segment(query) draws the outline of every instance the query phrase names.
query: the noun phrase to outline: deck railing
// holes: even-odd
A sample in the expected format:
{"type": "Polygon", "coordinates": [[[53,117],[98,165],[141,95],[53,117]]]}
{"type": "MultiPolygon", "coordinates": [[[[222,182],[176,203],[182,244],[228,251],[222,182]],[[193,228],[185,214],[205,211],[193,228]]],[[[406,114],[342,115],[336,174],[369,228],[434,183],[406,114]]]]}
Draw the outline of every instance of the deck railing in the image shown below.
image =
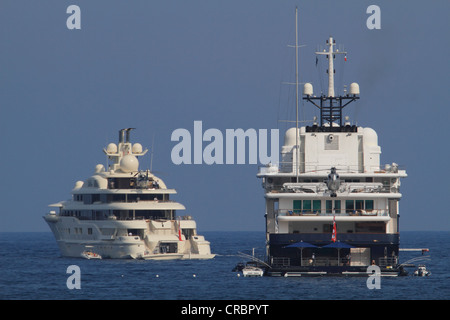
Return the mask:
{"type": "MultiPolygon", "coordinates": [[[[375,166],[347,165],[339,165],[335,166],[339,171],[341,173],[366,173],[370,172],[377,173],[397,173],[401,170],[404,170],[404,167],[396,164],[383,164],[385,165],[375,166]]],[[[274,165],[270,166],[266,165],[260,165],[258,169],[259,174],[278,173],[296,173],[296,164],[291,161],[286,162],[281,160],[278,165],[274,165]]],[[[308,163],[302,162],[298,164],[299,173],[320,173],[330,171],[330,168],[334,165],[319,165],[312,163],[308,163]]]]}
{"type": "MultiPolygon", "coordinates": [[[[351,266],[352,262],[351,258],[345,257],[339,257],[341,258],[333,257],[323,257],[313,258],[309,257],[300,259],[284,257],[272,257],[271,259],[273,267],[280,267],[303,266],[351,266]]],[[[398,264],[398,257],[391,257],[387,258],[379,257],[378,260],[378,266],[383,267],[390,266],[394,266],[398,264]]]]}
{"type": "Polygon", "coordinates": [[[313,210],[293,209],[279,209],[275,211],[277,216],[337,216],[388,216],[388,210],[384,209],[359,210],[339,209],[332,209],[334,210],[328,209],[313,210]]]}
{"type": "Polygon", "coordinates": [[[343,257],[338,259],[337,257],[323,257],[312,259],[311,257],[307,258],[300,259],[300,258],[296,259],[292,259],[287,257],[272,257],[272,267],[282,267],[299,266],[297,265],[306,266],[346,266],[350,265],[350,259],[343,257]]]}

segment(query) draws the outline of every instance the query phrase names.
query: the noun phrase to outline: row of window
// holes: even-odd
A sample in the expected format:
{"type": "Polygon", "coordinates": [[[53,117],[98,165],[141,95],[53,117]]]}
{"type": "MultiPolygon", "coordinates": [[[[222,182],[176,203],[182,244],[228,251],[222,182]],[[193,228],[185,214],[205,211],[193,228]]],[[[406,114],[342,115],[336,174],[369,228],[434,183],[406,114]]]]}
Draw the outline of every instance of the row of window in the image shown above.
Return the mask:
{"type": "Polygon", "coordinates": [[[160,187],[158,182],[151,179],[147,178],[140,179],[140,177],[134,177],[130,178],[108,178],[108,189],[149,189],[147,188],[159,189],[160,187]]]}
{"type": "MultiPolygon", "coordinates": [[[[73,234],[77,234],[75,235],[81,234],[79,235],[83,234],[83,228],[79,227],[74,227],[73,230],[73,234]]],[[[71,228],[60,228],[60,232],[65,232],[63,233],[71,234],[71,228]]],[[[93,229],[91,228],[87,228],[87,233],[88,235],[92,235],[93,233],[93,229]]]]}
{"type": "Polygon", "coordinates": [[[169,194],[138,194],[132,193],[134,194],[77,194],[73,195],[74,201],[81,201],[85,204],[91,204],[97,202],[105,203],[118,202],[127,202],[150,201],[169,201],[169,194]]]}
{"type": "MultiPolygon", "coordinates": [[[[351,182],[355,183],[364,182],[373,182],[373,177],[366,177],[365,179],[361,179],[357,178],[357,179],[346,178],[345,181],[346,182],[351,182]]],[[[301,178],[303,179],[299,179],[298,182],[302,183],[304,182],[309,183],[313,182],[312,183],[324,182],[324,180],[322,179],[315,179],[301,178]]],[[[297,178],[296,177],[292,177],[291,180],[292,183],[296,183],[297,182],[297,178]]],[[[272,183],[270,180],[269,183],[272,183]]]]}
{"type": "MultiPolygon", "coordinates": [[[[364,210],[364,211],[371,212],[374,208],[374,200],[363,200],[360,199],[356,200],[325,200],[325,213],[342,213],[344,208],[346,213],[360,212],[364,210]],[[345,207],[342,207],[342,201],[345,207]]],[[[317,213],[322,213],[322,200],[293,200],[293,213],[306,213],[310,212],[317,213]]]]}
{"type": "Polygon", "coordinates": [[[119,220],[144,219],[174,219],[176,214],[174,210],[62,210],[61,215],[64,216],[69,216],[76,217],[81,220],[104,220],[108,219],[112,217],[119,220]]]}

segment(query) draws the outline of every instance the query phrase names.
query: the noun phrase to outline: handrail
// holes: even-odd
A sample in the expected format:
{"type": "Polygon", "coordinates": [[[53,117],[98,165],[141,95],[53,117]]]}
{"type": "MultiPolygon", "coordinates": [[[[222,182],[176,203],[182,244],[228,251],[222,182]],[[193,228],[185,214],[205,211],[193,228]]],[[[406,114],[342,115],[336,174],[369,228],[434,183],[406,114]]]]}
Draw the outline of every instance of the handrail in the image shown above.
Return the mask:
{"type": "MultiPolygon", "coordinates": [[[[271,257],[272,267],[289,267],[297,265],[304,266],[352,266],[352,261],[351,257],[314,257],[316,258],[308,257],[294,259],[287,257],[271,257]]],[[[383,257],[378,258],[378,263],[379,267],[394,266],[398,264],[398,257],[390,257],[389,258],[383,257]]]]}
{"type": "MultiPolygon", "coordinates": [[[[325,181],[315,181],[313,182],[285,183],[281,184],[274,184],[266,183],[264,186],[268,192],[277,193],[304,193],[317,194],[329,191],[325,181]]],[[[388,185],[384,185],[380,182],[346,182],[344,178],[339,189],[339,193],[346,193],[350,195],[356,193],[394,193],[398,192],[398,187],[388,185]]]]}
{"type": "Polygon", "coordinates": [[[277,209],[274,213],[278,216],[302,216],[306,215],[311,216],[311,215],[324,216],[332,216],[336,215],[345,216],[388,216],[388,210],[384,209],[360,210],[351,210],[351,212],[346,209],[333,209],[333,212],[329,212],[330,209],[313,210],[293,209],[277,209]]]}
{"type": "MultiPolygon", "coordinates": [[[[340,165],[336,166],[340,173],[397,173],[401,170],[405,170],[403,166],[388,164],[376,166],[370,166],[370,171],[363,166],[362,169],[360,165],[340,165]]],[[[271,166],[266,165],[262,165],[258,166],[258,173],[262,174],[271,173],[290,173],[295,172],[296,163],[292,161],[279,161],[278,164],[271,164],[271,166]]],[[[299,166],[301,173],[329,173],[330,169],[333,165],[318,165],[314,163],[301,162],[299,166]]]]}

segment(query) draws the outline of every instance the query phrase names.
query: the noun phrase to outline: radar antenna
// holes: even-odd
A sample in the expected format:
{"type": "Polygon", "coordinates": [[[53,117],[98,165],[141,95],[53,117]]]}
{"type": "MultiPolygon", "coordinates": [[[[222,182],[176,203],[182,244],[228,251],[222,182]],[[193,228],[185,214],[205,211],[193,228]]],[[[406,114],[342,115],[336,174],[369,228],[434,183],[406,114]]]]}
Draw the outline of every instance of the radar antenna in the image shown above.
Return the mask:
{"type": "MultiPolygon", "coordinates": [[[[307,131],[320,131],[338,132],[343,131],[343,122],[342,109],[350,103],[359,99],[359,85],[353,82],[350,86],[350,92],[344,96],[335,96],[334,85],[334,60],[336,54],[348,54],[344,51],[334,51],[335,41],[331,36],[327,41],[328,51],[324,50],[320,52],[316,52],[317,55],[325,55],[328,60],[328,94],[319,96],[320,97],[313,96],[313,89],[310,83],[305,83],[303,93],[305,97],[302,98],[308,101],[320,109],[320,127],[313,126],[313,130],[307,126],[307,131]],[[324,125],[328,123],[328,127],[324,125]]],[[[354,126],[346,131],[356,131],[356,127],[354,126]]]]}

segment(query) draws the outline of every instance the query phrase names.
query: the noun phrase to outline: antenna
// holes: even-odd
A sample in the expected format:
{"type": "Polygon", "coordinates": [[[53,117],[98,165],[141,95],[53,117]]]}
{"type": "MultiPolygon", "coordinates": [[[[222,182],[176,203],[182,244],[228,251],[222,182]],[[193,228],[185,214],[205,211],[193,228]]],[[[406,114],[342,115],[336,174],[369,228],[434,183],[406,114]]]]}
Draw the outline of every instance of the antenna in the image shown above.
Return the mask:
{"type": "MultiPolygon", "coordinates": [[[[305,46],[303,45],[298,45],[298,9],[296,6],[295,15],[295,46],[289,45],[289,47],[295,47],[296,51],[295,69],[295,73],[296,81],[295,79],[296,91],[296,121],[295,119],[296,125],[296,151],[297,149],[296,156],[297,160],[296,161],[296,180],[298,183],[299,179],[299,165],[298,161],[299,157],[299,143],[298,139],[299,135],[298,119],[299,107],[299,83],[298,76],[299,72],[298,71],[299,67],[298,60],[298,48],[305,46]]],[[[287,83],[290,84],[295,84],[293,83],[287,83]]]]}
{"type": "Polygon", "coordinates": [[[298,71],[299,67],[298,60],[298,48],[305,46],[306,45],[299,45],[298,42],[298,9],[296,6],[295,13],[295,46],[289,45],[287,46],[290,47],[295,47],[296,51],[295,53],[296,57],[295,64],[295,79],[296,77],[295,83],[285,83],[288,84],[295,84],[296,86],[296,120],[295,118],[296,126],[296,159],[297,157],[296,164],[296,180],[298,183],[299,179],[299,165],[298,161],[299,157],[299,140],[298,142],[299,134],[298,118],[299,110],[299,83],[300,85],[298,78],[299,73],[298,71]]]}
{"type": "Polygon", "coordinates": [[[296,17],[295,24],[296,46],[296,181],[298,184],[299,180],[299,167],[298,169],[299,161],[299,143],[298,138],[299,134],[298,129],[298,94],[299,96],[298,87],[299,83],[298,82],[298,9],[296,6],[296,17]]]}
{"type": "Polygon", "coordinates": [[[326,55],[328,59],[329,67],[327,73],[328,71],[328,97],[333,97],[335,96],[334,87],[334,64],[335,54],[346,54],[346,52],[344,51],[333,51],[333,48],[335,44],[335,40],[330,36],[328,40],[326,42],[329,47],[328,52],[324,50],[324,51],[320,52],[320,51],[316,52],[316,54],[321,55],[326,55]]]}
{"type": "Polygon", "coordinates": [[[154,138],[155,134],[153,134],[152,143],[151,157],[149,158],[151,159],[150,162],[150,172],[152,172],[153,155],[154,151],[154,138]]]}
{"type": "Polygon", "coordinates": [[[334,84],[334,60],[336,54],[344,54],[346,58],[347,52],[338,50],[334,51],[333,48],[335,45],[335,40],[330,36],[326,42],[329,48],[320,52],[316,52],[317,55],[326,55],[328,60],[328,96],[322,95],[318,97],[313,96],[312,84],[308,83],[304,85],[304,90],[303,94],[307,97],[302,98],[308,101],[320,109],[320,127],[314,126],[311,128],[307,127],[306,130],[317,131],[337,132],[343,130],[343,128],[348,131],[355,131],[358,129],[354,126],[349,128],[343,126],[342,109],[350,103],[358,99],[359,99],[359,85],[353,82],[350,86],[350,92],[344,96],[335,97],[334,84]],[[332,126],[338,123],[338,128],[332,126]],[[328,123],[328,127],[323,125],[328,123]],[[319,103],[314,102],[319,100],[319,103]]]}

